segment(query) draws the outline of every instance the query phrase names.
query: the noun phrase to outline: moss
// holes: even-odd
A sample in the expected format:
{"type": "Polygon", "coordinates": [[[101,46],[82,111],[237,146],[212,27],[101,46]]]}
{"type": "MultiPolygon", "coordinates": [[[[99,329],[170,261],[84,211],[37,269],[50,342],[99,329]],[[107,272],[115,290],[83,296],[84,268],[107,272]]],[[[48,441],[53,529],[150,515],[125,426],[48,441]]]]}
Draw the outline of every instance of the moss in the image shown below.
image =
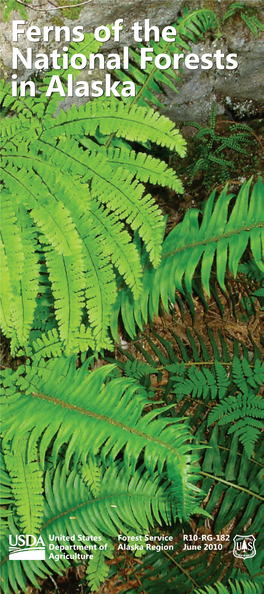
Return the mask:
{"type": "Polygon", "coordinates": [[[62,15],[56,14],[57,15],[53,17],[51,21],[52,25],[57,26],[63,26],[64,22],[61,16],[62,15]]]}
{"type": "MultiPolygon", "coordinates": [[[[61,7],[71,5],[71,7],[70,8],[66,8],[62,11],[63,13],[63,17],[67,18],[71,20],[77,20],[83,7],[81,6],[76,6],[74,5],[79,4],[80,0],[74,0],[70,3],[69,0],[57,0],[57,5],[61,7]]],[[[60,20],[60,17],[55,17],[56,20],[60,20]]]]}

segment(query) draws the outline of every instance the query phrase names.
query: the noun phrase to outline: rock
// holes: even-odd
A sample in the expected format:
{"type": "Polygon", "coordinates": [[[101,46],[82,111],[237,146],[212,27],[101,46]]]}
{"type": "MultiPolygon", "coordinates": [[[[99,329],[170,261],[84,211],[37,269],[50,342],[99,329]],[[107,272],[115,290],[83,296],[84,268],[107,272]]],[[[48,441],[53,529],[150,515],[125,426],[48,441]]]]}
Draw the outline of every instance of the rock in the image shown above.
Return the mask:
{"type": "MultiPolygon", "coordinates": [[[[243,119],[244,115],[251,117],[260,117],[263,113],[264,79],[264,34],[259,32],[257,40],[240,18],[236,18],[222,26],[222,37],[214,39],[208,34],[203,42],[193,47],[193,51],[199,55],[206,52],[211,53],[220,48],[225,53],[238,53],[238,68],[234,70],[188,70],[184,67],[181,76],[181,82],[176,84],[179,93],[175,93],[165,86],[162,100],[164,106],[161,111],[175,121],[207,121],[213,101],[218,100],[218,113],[222,113],[227,109],[236,117],[243,119]]],[[[111,40],[104,45],[104,51],[118,51],[121,44],[132,45],[133,37],[131,26],[136,21],[143,22],[145,18],[150,19],[150,23],[161,28],[174,22],[186,2],[179,0],[169,0],[164,4],[163,0],[144,0],[144,2],[135,0],[97,0],[93,0],[82,8],[76,21],[65,17],[65,10],[55,10],[48,0],[32,0],[33,5],[37,7],[39,11],[28,8],[29,19],[24,27],[35,25],[42,29],[44,25],[67,25],[72,28],[82,24],[85,32],[91,32],[98,26],[112,23],[119,18],[124,18],[125,28],[120,45],[111,40]]],[[[49,53],[57,46],[52,40],[48,43],[32,43],[21,37],[18,43],[12,43],[12,19],[22,19],[18,12],[12,12],[8,23],[0,23],[0,32],[2,40],[1,56],[2,76],[10,81],[12,72],[12,44],[24,51],[28,47],[33,47],[36,53],[49,53]]],[[[196,1],[191,4],[193,9],[204,5],[215,10],[219,16],[223,15],[231,2],[203,2],[196,1]]],[[[105,73],[99,70],[90,74],[83,70],[80,78],[89,82],[90,78],[104,79],[105,73]]],[[[246,4],[256,9],[260,18],[264,21],[264,14],[259,0],[252,0],[246,4]]],[[[64,109],[74,103],[79,104],[87,102],[86,98],[80,99],[66,98],[62,105],[64,109]]],[[[25,68],[20,65],[18,72],[19,80],[25,77],[25,68]]],[[[27,78],[31,77],[33,72],[27,72],[27,78]]],[[[64,47],[64,41],[59,46],[64,47]]],[[[66,8],[68,17],[70,12],[66,8]]]]}

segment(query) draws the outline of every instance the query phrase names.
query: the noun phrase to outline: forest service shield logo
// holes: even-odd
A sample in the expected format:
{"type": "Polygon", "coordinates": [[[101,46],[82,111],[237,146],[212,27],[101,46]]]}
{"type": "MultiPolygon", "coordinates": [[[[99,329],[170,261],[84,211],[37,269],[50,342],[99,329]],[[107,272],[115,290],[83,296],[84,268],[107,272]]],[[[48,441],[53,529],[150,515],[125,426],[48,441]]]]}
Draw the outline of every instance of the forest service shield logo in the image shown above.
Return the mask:
{"type": "Polygon", "coordinates": [[[245,559],[254,557],[256,555],[255,542],[255,537],[252,535],[236,535],[233,540],[234,542],[233,554],[235,557],[245,559]]]}

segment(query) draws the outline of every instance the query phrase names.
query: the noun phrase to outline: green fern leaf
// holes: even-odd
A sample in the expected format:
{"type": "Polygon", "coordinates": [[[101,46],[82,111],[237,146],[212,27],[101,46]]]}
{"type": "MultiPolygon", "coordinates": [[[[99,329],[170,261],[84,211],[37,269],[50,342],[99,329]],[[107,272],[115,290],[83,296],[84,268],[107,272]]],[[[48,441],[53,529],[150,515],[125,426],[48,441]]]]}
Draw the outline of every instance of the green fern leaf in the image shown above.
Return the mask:
{"type": "Polygon", "coordinates": [[[244,3],[242,2],[234,2],[229,6],[228,10],[222,18],[223,18],[223,22],[224,21],[234,15],[236,11],[237,11],[244,8],[244,3]]]}
{"type": "Polygon", "coordinates": [[[192,291],[193,278],[197,267],[201,265],[201,282],[206,291],[210,296],[210,278],[214,261],[216,258],[217,278],[220,285],[225,291],[225,278],[227,263],[233,275],[236,275],[239,261],[250,242],[255,261],[260,270],[264,270],[262,248],[263,226],[263,208],[264,186],[261,179],[254,185],[250,196],[251,179],[241,187],[231,212],[228,218],[228,207],[233,195],[227,194],[227,187],[222,191],[214,207],[215,190],[211,195],[206,205],[201,225],[199,226],[199,211],[195,209],[189,210],[182,221],[169,233],[164,242],[161,264],[156,271],[151,268],[143,250],[142,257],[144,272],[142,281],[143,291],[139,301],[135,302],[130,292],[123,291],[113,313],[112,324],[113,330],[116,324],[115,317],[120,310],[126,330],[132,338],[135,334],[135,320],[141,329],[144,322],[148,321],[148,312],[151,319],[158,314],[160,298],[167,312],[169,312],[169,303],[175,303],[175,288],[186,294],[192,291]]]}
{"type": "MultiPolygon", "coordinates": [[[[70,214],[61,203],[52,196],[47,190],[46,184],[42,182],[39,175],[28,173],[26,169],[25,160],[23,149],[27,153],[26,147],[20,146],[23,157],[20,161],[19,155],[8,155],[9,165],[5,167],[2,172],[3,179],[6,186],[15,198],[18,204],[22,203],[29,211],[30,216],[41,229],[43,233],[47,238],[49,243],[61,254],[68,255],[75,251],[76,243],[78,244],[79,240],[71,219],[70,214]],[[20,167],[18,170],[16,166],[11,167],[11,162],[20,167]]],[[[45,177],[45,166],[39,164],[38,168],[45,177]]]]}
{"type": "Polygon", "coordinates": [[[73,338],[77,328],[80,326],[82,315],[82,310],[84,303],[84,298],[83,291],[84,287],[83,268],[83,262],[80,257],[76,262],[76,256],[62,256],[55,252],[46,251],[46,257],[47,265],[52,285],[53,292],[55,299],[55,313],[58,323],[61,340],[65,345],[65,353],[71,352],[73,338]]]}
{"type": "Polygon", "coordinates": [[[229,380],[225,369],[216,359],[215,363],[215,367],[217,379],[218,390],[219,398],[222,399],[226,394],[229,384],[229,380]]]}
{"type": "Polygon", "coordinates": [[[260,586],[256,583],[250,582],[252,581],[245,579],[247,580],[229,580],[228,587],[224,586],[222,583],[218,582],[213,586],[207,586],[206,589],[195,589],[193,594],[261,594],[260,586]]]}
{"type": "MultiPolygon", "coordinates": [[[[45,503],[43,519],[39,532],[46,545],[50,542],[49,534],[65,534],[71,537],[73,533],[84,536],[84,542],[88,534],[90,542],[86,551],[81,542],[77,543],[75,550],[70,551],[74,564],[79,564],[78,555],[79,559],[98,550],[98,543],[108,543],[110,537],[117,537],[119,533],[127,534],[132,530],[138,534],[149,530],[154,523],[169,525],[175,516],[175,486],[163,478],[144,472],[142,466],[132,473],[126,471],[123,465],[118,463],[111,466],[105,471],[101,482],[99,498],[93,498],[79,474],[74,469],[67,475],[65,465],[56,467],[55,472],[46,472],[45,481],[45,503]],[[57,497],[58,493],[63,493],[63,497],[57,497]]],[[[70,565],[70,561],[61,553],[58,561],[50,556],[44,561],[18,561],[14,563],[8,559],[8,545],[5,539],[2,550],[1,569],[2,587],[4,594],[9,594],[11,588],[18,594],[18,587],[26,590],[26,579],[36,585],[36,576],[44,577],[54,572],[59,573],[70,565]]],[[[15,535],[19,533],[11,516],[9,520],[9,533],[15,535]]],[[[92,580],[96,579],[94,572],[94,563],[91,568],[92,580]]],[[[112,556],[111,545],[105,556],[112,556]]],[[[100,561],[100,572],[103,571],[100,561]]],[[[66,554],[70,553],[65,549],[66,554]]]]}
{"type": "Polygon", "coordinates": [[[2,192],[2,241],[1,245],[3,261],[3,278],[4,282],[2,299],[1,304],[3,327],[8,336],[12,337],[12,352],[15,352],[18,344],[22,345],[26,345],[29,335],[32,326],[38,288],[38,276],[39,270],[36,252],[36,232],[29,224],[24,207],[22,205],[19,207],[15,204],[11,205],[10,195],[6,192],[2,192]]]}
{"type": "MultiPolygon", "coordinates": [[[[103,348],[112,348],[108,333],[108,328],[111,312],[111,307],[116,297],[116,283],[112,263],[110,262],[113,246],[105,245],[107,240],[104,236],[106,225],[97,220],[98,207],[82,184],[74,183],[69,178],[56,184],[51,172],[47,184],[50,192],[54,192],[70,209],[79,240],[75,249],[76,257],[76,263],[80,261],[79,278],[79,288],[83,283],[85,295],[87,312],[95,341],[95,347],[99,350],[103,348]],[[78,249],[80,241],[82,250],[78,249]],[[83,275],[80,274],[83,269],[83,275]]],[[[84,336],[82,328],[76,328],[71,340],[76,344],[75,351],[87,349],[88,346],[92,346],[92,338],[87,328],[87,341],[83,343],[84,336]],[[82,347],[75,339],[82,334],[82,347]]],[[[123,262],[123,269],[126,275],[130,269],[129,257],[127,262],[123,262]]],[[[112,234],[112,239],[116,252],[119,235],[112,234]]],[[[135,291],[139,290],[138,276],[140,275],[136,266],[135,283],[138,283],[135,291]]],[[[57,278],[56,271],[52,273],[53,278],[57,278]]],[[[59,260],[55,253],[55,261],[59,260]]],[[[63,299],[67,297],[66,292],[63,299]]],[[[117,253],[120,254],[120,248],[117,253]]],[[[77,294],[77,303],[79,299],[77,294]]]]}
{"type": "Polygon", "coordinates": [[[57,137],[63,134],[74,137],[80,133],[94,136],[98,127],[103,135],[109,135],[113,133],[118,137],[124,138],[130,141],[145,142],[150,141],[162,146],[178,152],[180,156],[184,156],[186,143],[183,138],[170,120],[164,116],[159,116],[159,114],[153,110],[131,105],[126,105],[114,99],[108,102],[105,100],[98,100],[93,102],[89,102],[77,109],[73,107],[65,113],[62,109],[55,120],[50,118],[44,120],[44,130],[40,137],[42,142],[50,141],[52,137],[57,137]]]}
{"type": "MultiPolygon", "coordinates": [[[[113,366],[102,367],[87,375],[86,365],[75,371],[75,360],[52,359],[49,363],[33,364],[25,378],[20,376],[16,380],[24,393],[22,399],[13,387],[12,404],[9,396],[6,401],[6,417],[3,416],[5,439],[14,439],[14,448],[17,440],[16,432],[19,419],[12,416],[12,407],[19,407],[22,415],[22,409],[28,410],[22,432],[33,431],[30,441],[32,446],[40,439],[40,458],[43,466],[45,454],[56,434],[56,439],[53,446],[53,458],[55,462],[61,446],[67,442],[65,462],[68,466],[73,456],[76,464],[82,458],[83,442],[86,442],[86,453],[96,454],[100,450],[102,459],[114,460],[123,449],[125,462],[135,469],[139,457],[144,451],[144,458],[147,469],[153,473],[157,467],[161,473],[166,466],[169,479],[175,481],[175,496],[178,502],[178,515],[187,518],[193,508],[193,497],[190,489],[188,475],[191,470],[189,466],[190,455],[186,453],[189,448],[185,441],[190,437],[186,426],[178,419],[164,418],[154,419],[167,408],[156,409],[141,416],[143,409],[149,401],[142,387],[137,385],[134,380],[123,378],[113,379],[105,384],[106,379],[113,366]],[[82,442],[75,441],[75,436],[81,432],[82,442]]],[[[10,386],[10,377],[8,373],[8,384],[3,383],[10,386]]]]}
{"type": "Polygon", "coordinates": [[[97,591],[102,583],[105,581],[109,573],[109,567],[105,564],[106,557],[114,558],[110,548],[110,543],[107,543],[107,551],[101,551],[99,550],[93,551],[93,558],[90,562],[86,570],[87,583],[92,592],[97,591]]]}
{"type": "MultiPolygon", "coordinates": [[[[80,53],[85,55],[89,60],[89,55],[94,53],[96,54],[102,45],[102,42],[96,40],[93,33],[85,33],[83,41],[77,43],[71,42],[68,52],[69,66],[67,69],[63,68],[63,57],[58,58],[58,65],[60,68],[60,79],[65,90],[66,88],[65,82],[69,74],[72,74],[74,81],[79,71],[71,65],[71,59],[74,54],[80,53]]],[[[57,105],[53,103],[64,99],[58,94],[53,95],[51,100],[46,97],[46,93],[48,89],[52,76],[57,75],[58,73],[58,69],[51,69],[45,73],[45,78],[39,85],[39,90],[44,98],[45,103],[47,103],[46,112],[53,113],[56,111],[57,105]],[[49,104],[52,100],[53,106],[49,104]]],[[[76,64],[78,64],[77,60],[76,64]]]]}
{"type": "Polygon", "coordinates": [[[96,497],[100,490],[100,484],[102,477],[102,469],[94,457],[88,456],[87,460],[80,464],[80,473],[84,481],[88,486],[91,490],[93,496],[96,497]]]}
{"type": "Polygon", "coordinates": [[[32,342],[32,347],[33,355],[36,360],[39,360],[40,358],[51,357],[51,356],[56,357],[62,355],[63,345],[58,332],[56,328],[51,329],[47,333],[42,335],[32,342]]]}
{"type": "Polygon", "coordinates": [[[105,210],[93,201],[91,205],[91,218],[93,222],[93,226],[97,233],[102,236],[107,247],[107,254],[111,256],[111,260],[121,276],[123,276],[126,283],[131,289],[136,299],[139,297],[142,288],[141,284],[142,270],[139,254],[134,244],[132,244],[130,236],[117,216],[106,209],[105,210]]]}
{"type": "MultiPolygon", "coordinates": [[[[107,160],[115,170],[121,166],[128,170],[130,174],[134,175],[141,181],[168,187],[179,193],[183,193],[183,188],[182,183],[176,175],[175,171],[167,166],[165,162],[159,160],[154,158],[150,155],[142,153],[137,153],[132,150],[122,149],[110,147],[107,151],[102,146],[100,149],[100,154],[106,154],[107,160]]],[[[87,142],[85,146],[89,145],[87,142]]]]}
{"type": "Polygon", "coordinates": [[[153,63],[147,65],[145,71],[142,71],[141,66],[140,50],[144,47],[142,43],[139,44],[139,51],[130,48],[130,62],[128,70],[124,72],[120,71],[116,71],[117,75],[121,81],[129,80],[134,82],[136,86],[136,97],[131,100],[130,104],[145,105],[145,101],[149,101],[153,104],[162,107],[162,103],[158,99],[157,95],[162,92],[164,85],[177,92],[174,81],[180,81],[180,77],[173,67],[166,68],[166,71],[157,68],[155,64],[155,57],[160,54],[165,54],[169,55],[173,58],[173,54],[179,54],[186,50],[191,51],[190,42],[195,43],[205,35],[208,31],[219,27],[219,23],[215,14],[212,10],[202,9],[191,12],[186,7],[174,26],[177,32],[175,41],[166,42],[162,38],[158,43],[150,39],[149,46],[153,53],[153,63]]]}
{"type": "Polygon", "coordinates": [[[193,365],[188,371],[188,375],[185,379],[181,375],[170,378],[174,383],[174,391],[177,396],[177,400],[181,400],[185,395],[192,395],[193,398],[206,398],[210,395],[213,400],[217,394],[217,387],[216,380],[213,375],[206,367],[199,369],[193,365]]]}
{"type": "Polygon", "coordinates": [[[11,487],[13,492],[16,505],[16,510],[21,528],[23,533],[37,535],[42,521],[43,509],[43,474],[38,462],[36,449],[33,449],[29,455],[27,449],[28,435],[18,440],[17,446],[14,450],[10,447],[5,449],[4,456],[6,465],[11,477],[11,487]]]}
{"type": "Polygon", "coordinates": [[[229,396],[221,401],[221,403],[216,405],[213,410],[209,413],[208,420],[209,425],[217,421],[221,425],[231,424],[228,433],[230,434],[234,433],[244,445],[248,457],[251,457],[253,451],[255,442],[258,438],[263,425],[264,411],[264,404],[260,397],[248,392],[242,394],[240,393],[235,396],[229,396]]]}
{"type": "Polygon", "coordinates": [[[253,34],[255,38],[258,38],[258,30],[263,31],[264,31],[264,27],[263,23],[260,22],[256,15],[249,15],[246,11],[245,13],[241,13],[241,17],[242,19],[249,28],[253,34]]]}

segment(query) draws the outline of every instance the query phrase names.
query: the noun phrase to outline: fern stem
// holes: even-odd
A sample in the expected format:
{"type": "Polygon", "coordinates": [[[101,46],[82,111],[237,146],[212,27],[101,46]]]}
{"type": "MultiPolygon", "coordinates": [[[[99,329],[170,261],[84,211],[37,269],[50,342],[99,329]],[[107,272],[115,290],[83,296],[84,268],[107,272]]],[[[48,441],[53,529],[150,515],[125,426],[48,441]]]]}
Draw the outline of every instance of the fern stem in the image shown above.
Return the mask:
{"type": "Polygon", "coordinates": [[[188,571],[183,568],[180,564],[176,562],[174,558],[168,553],[165,551],[163,551],[163,552],[167,558],[169,558],[177,568],[184,573],[188,579],[189,580],[196,586],[194,587],[199,587],[199,585],[191,576],[188,571]]]}
{"type": "MultiPolygon", "coordinates": [[[[51,524],[60,518],[68,514],[74,513],[79,509],[90,504],[95,504],[96,502],[109,500],[111,501],[114,497],[114,502],[115,500],[116,494],[110,494],[106,495],[99,497],[87,500],[63,511],[55,515],[44,523],[43,523],[41,527],[41,531],[43,531],[51,524]]],[[[138,495],[127,492],[121,494],[119,491],[118,496],[119,498],[124,497],[134,497],[134,498],[138,495]]],[[[145,499],[149,498],[151,501],[151,496],[145,496],[145,499]]],[[[142,498],[142,495],[138,494],[139,499],[142,498]]],[[[2,563],[0,561],[0,566],[2,563]]]]}
{"type": "MultiPolygon", "coordinates": [[[[214,365],[215,363],[215,361],[200,361],[198,362],[195,361],[191,362],[183,362],[185,367],[189,366],[198,365],[214,365]]],[[[232,361],[230,362],[221,362],[221,365],[229,366],[232,365],[232,361]]],[[[158,371],[166,369],[166,367],[164,366],[161,366],[156,368],[157,372],[158,371]]],[[[250,365],[250,367],[255,367],[252,365],[250,365]]]]}
{"type": "MultiPolygon", "coordinates": [[[[264,150],[264,147],[261,142],[260,138],[251,130],[249,126],[248,125],[249,131],[255,138],[259,144],[263,153],[264,150]]],[[[234,125],[234,122],[233,122],[229,120],[220,120],[216,122],[215,127],[219,124],[221,123],[225,123],[230,125],[234,125]]]]}
{"type": "Polygon", "coordinates": [[[140,437],[147,438],[148,441],[152,441],[157,444],[162,446],[173,452],[175,456],[179,459],[181,459],[178,449],[171,445],[149,434],[146,435],[144,432],[140,431],[134,427],[131,427],[104,415],[92,412],[81,407],[74,405],[68,403],[59,399],[40,393],[31,392],[31,395],[36,398],[48,401],[56,406],[58,405],[62,407],[72,411],[81,413],[83,415],[88,416],[99,421],[103,421],[112,425],[113,425],[140,437]]]}
{"type": "Polygon", "coordinates": [[[218,481],[226,485],[234,488],[240,491],[242,491],[246,493],[251,496],[256,498],[263,502],[264,502],[264,497],[262,497],[254,492],[243,487],[230,482],[226,480],[206,472],[202,471],[199,473],[206,477],[212,478],[213,480],[218,481]]]}
{"type": "MultiPolygon", "coordinates": [[[[247,225],[239,229],[222,234],[216,237],[213,237],[189,244],[176,249],[163,255],[162,258],[163,259],[176,254],[180,252],[184,251],[190,248],[193,248],[199,245],[206,245],[210,243],[214,243],[219,241],[224,238],[228,238],[235,235],[238,235],[246,231],[250,232],[253,228],[260,228],[264,227],[264,221],[262,222],[257,222],[249,226],[247,225]]],[[[147,268],[151,265],[148,265],[144,268],[147,268]]]]}
{"type": "MultiPolygon", "coordinates": [[[[252,458],[249,458],[249,461],[261,467],[262,468],[264,468],[264,465],[257,461],[252,458]]],[[[218,448],[229,452],[231,451],[230,448],[222,446],[218,444],[217,446],[218,448]]],[[[205,444],[209,444],[209,442],[205,440],[201,440],[200,443],[205,444]]],[[[238,452],[237,451],[237,455],[242,456],[242,453],[238,452]]]]}

